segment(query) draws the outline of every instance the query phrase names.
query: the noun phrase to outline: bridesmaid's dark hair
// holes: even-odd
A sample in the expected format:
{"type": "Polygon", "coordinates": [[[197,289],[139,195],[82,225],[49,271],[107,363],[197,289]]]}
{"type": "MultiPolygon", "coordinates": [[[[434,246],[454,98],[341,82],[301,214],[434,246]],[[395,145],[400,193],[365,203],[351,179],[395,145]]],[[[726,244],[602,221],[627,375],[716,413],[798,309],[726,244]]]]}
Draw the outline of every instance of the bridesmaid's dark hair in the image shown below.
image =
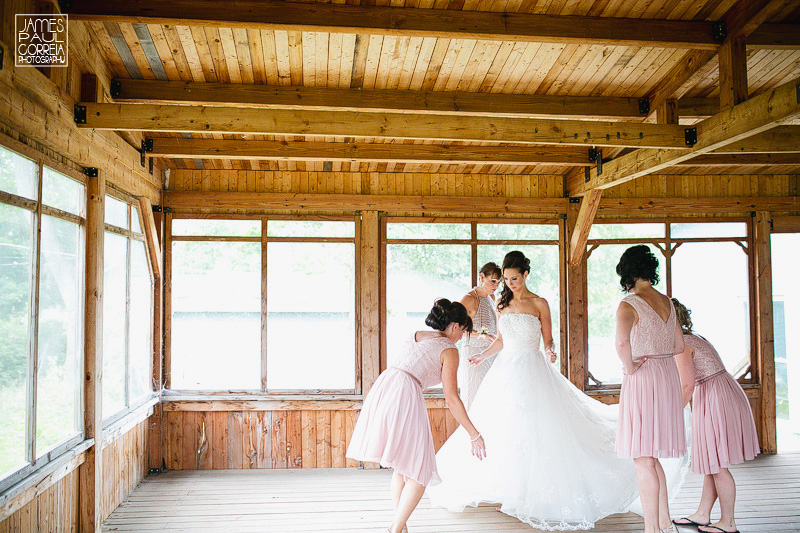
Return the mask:
{"type": "Polygon", "coordinates": [[[693,324],[690,315],[691,315],[691,311],[675,298],[671,298],[676,312],[676,317],[683,333],[686,334],[693,334],[693,324]]]}
{"type": "Polygon", "coordinates": [[[450,323],[455,323],[462,327],[467,331],[472,331],[473,326],[472,321],[464,305],[459,302],[452,302],[444,298],[436,300],[433,307],[425,320],[425,324],[430,327],[440,331],[444,331],[450,323]]]}
{"type": "Polygon", "coordinates": [[[479,274],[483,274],[487,277],[490,277],[491,275],[495,275],[502,278],[502,272],[500,268],[495,262],[489,262],[483,265],[479,271],[479,274]]]}
{"type": "MultiPolygon", "coordinates": [[[[530,260],[520,251],[511,251],[505,255],[502,266],[502,272],[509,268],[513,268],[519,270],[521,274],[523,274],[530,271],[530,260]]],[[[508,307],[513,297],[513,293],[509,287],[504,283],[497,306],[498,311],[508,307]]]]}
{"type": "Polygon", "coordinates": [[[649,281],[655,286],[659,280],[658,267],[659,263],[657,258],[647,245],[637,245],[627,249],[622,255],[616,267],[616,272],[620,277],[620,284],[623,292],[629,292],[635,285],[637,279],[649,281]]]}

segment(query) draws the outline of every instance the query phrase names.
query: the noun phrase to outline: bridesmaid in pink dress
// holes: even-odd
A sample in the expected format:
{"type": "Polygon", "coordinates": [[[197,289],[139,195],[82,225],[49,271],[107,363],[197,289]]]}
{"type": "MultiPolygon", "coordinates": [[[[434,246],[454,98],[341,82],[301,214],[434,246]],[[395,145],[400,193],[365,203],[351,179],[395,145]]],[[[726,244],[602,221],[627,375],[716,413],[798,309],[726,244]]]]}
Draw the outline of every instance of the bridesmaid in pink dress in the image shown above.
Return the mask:
{"type": "Polygon", "coordinates": [[[678,532],[670,518],[665,474],[658,458],[680,457],[686,453],[680,379],[674,356],[684,350],[683,338],[671,300],[653,287],[658,281],[658,260],[646,245],[640,245],[626,249],[616,268],[623,290],[631,294],[623,299],[617,311],[616,324],[616,345],[618,354],[624,365],[624,375],[620,394],[619,419],[616,449],[619,458],[633,458],[636,468],[646,533],[678,532]]]}
{"type": "Polygon", "coordinates": [[[738,533],[734,518],[736,486],[728,467],[754,458],[760,451],[756,429],[749,401],[741,386],[726,370],[717,351],[705,338],[692,333],[691,312],[674,297],[673,302],[686,344],[684,352],[676,357],[683,388],[683,400],[685,405],[692,399],[692,472],[704,475],[703,489],[698,510],[690,516],[673,521],[678,525],[698,526],[699,531],[714,533],[738,533]],[[710,524],[710,513],[718,497],[720,502],[721,518],[714,524],[710,524]]]}
{"type": "Polygon", "coordinates": [[[481,459],[485,456],[485,447],[482,437],[470,420],[458,395],[457,374],[459,356],[454,342],[462,338],[463,334],[472,330],[472,322],[464,306],[460,303],[439,298],[424,322],[435,331],[417,331],[407,341],[404,351],[395,364],[380,375],[367,395],[353,432],[346,456],[356,460],[380,463],[384,467],[394,469],[391,488],[395,512],[394,521],[389,529],[390,533],[399,533],[405,529],[407,520],[419,502],[427,486],[438,484],[441,480],[437,472],[434,447],[423,390],[441,382],[447,404],[456,420],[468,431],[471,441],[472,454],[481,459]]]}

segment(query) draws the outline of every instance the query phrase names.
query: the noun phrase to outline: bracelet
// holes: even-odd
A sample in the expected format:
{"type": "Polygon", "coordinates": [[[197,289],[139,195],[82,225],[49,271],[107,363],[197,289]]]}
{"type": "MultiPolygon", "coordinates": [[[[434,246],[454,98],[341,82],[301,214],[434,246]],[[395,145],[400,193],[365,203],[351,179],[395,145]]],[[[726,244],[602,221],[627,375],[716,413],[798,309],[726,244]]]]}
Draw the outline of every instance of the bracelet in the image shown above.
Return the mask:
{"type": "Polygon", "coordinates": [[[481,436],[480,431],[477,436],[474,438],[469,440],[472,442],[476,442],[481,436]]]}

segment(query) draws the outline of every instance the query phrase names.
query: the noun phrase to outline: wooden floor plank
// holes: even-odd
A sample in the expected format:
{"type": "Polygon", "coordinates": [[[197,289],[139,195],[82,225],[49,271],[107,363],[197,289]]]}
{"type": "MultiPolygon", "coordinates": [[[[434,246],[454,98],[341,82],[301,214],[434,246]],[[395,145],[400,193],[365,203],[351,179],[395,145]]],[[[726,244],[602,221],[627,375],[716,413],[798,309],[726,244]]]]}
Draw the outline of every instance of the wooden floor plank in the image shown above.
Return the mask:
{"type": "MultiPolygon", "coordinates": [[[[387,470],[321,469],[285,470],[220,470],[172,471],[147,478],[103,524],[103,531],[279,532],[345,532],[362,533],[384,531],[392,516],[389,482],[392,473],[387,470]]],[[[737,482],[737,525],[746,532],[800,531],[800,453],[765,456],[732,469],[737,482]]],[[[421,533],[535,531],[527,525],[498,512],[490,505],[469,508],[462,513],[452,513],[431,506],[426,496],[409,522],[410,531],[421,533]]],[[[699,499],[702,481],[701,476],[689,474],[682,491],[673,499],[672,516],[682,516],[693,512],[699,499]]],[[[628,513],[611,516],[599,522],[593,531],[601,533],[642,531],[642,522],[638,515],[628,513]]],[[[695,531],[689,528],[681,528],[682,533],[695,531]]],[[[712,515],[716,518],[719,512],[717,507],[712,515]]]]}

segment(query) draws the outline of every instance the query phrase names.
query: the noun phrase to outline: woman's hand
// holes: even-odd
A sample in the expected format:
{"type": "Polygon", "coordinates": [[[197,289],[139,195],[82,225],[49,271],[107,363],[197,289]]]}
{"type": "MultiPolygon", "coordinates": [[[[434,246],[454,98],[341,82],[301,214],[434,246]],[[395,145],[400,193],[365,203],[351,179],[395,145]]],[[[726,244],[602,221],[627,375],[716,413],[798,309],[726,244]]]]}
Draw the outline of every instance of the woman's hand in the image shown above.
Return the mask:
{"type": "Polygon", "coordinates": [[[471,440],[471,454],[481,460],[486,457],[486,450],[484,441],[482,436],[479,433],[478,436],[475,440],[471,440]]]}
{"type": "Polygon", "coordinates": [[[545,353],[549,358],[550,363],[555,363],[557,359],[557,354],[552,350],[548,349],[545,353]]]}
{"type": "Polygon", "coordinates": [[[492,341],[493,343],[497,336],[486,333],[488,334],[483,334],[480,338],[485,340],[491,343],[492,341]]]}
{"type": "Polygon", "coordinates": [[[630,367],[625,366],[623,369],[623,373],[626,375],[630,375],[636,372],[639,368],[647,359],[646,357],[639,360],[634,361],[630,367]]]}
{"type": "Polygon", "coordinates": [[[483,363],[488,357],[482,352],[482,353],[471,356],[468,360],[469,364],[472,366],[477,366],[483,363]]]}

